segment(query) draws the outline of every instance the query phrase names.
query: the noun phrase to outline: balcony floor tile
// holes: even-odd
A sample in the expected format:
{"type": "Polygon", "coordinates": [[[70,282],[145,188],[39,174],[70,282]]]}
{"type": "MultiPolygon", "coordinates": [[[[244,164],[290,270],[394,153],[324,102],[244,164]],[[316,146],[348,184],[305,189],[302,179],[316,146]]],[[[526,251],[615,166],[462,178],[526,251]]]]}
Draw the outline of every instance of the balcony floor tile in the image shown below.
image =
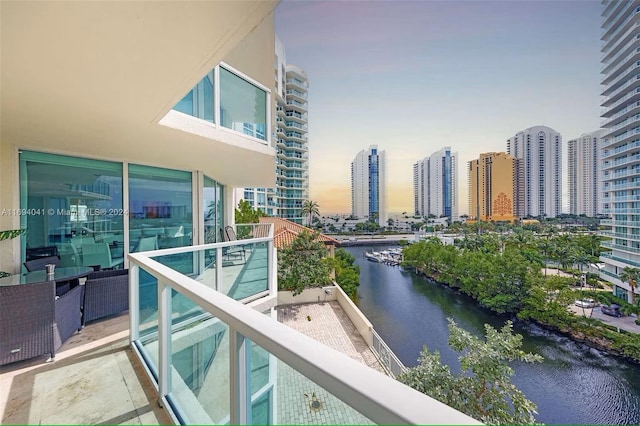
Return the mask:
{"type": "Polygon", "coordinates": [[[128,314],[89,324],[78,334],[73,335],[59,350],[54,362],[46,362],[46,357],[41,357],[0,367],[0,412],[3,424],[171,424],[170,420],[165,411],[157,405],[153,387],[142,367],[136,359],[128,343],[128,314]]]}

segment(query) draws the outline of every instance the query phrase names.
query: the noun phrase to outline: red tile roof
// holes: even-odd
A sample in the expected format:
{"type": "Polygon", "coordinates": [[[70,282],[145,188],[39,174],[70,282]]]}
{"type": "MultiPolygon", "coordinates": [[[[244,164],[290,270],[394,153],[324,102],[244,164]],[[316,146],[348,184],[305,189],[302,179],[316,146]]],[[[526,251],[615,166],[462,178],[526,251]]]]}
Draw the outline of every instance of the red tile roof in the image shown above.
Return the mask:
{"type": "MultiPolygon", "coordinates": [[[[299,234],[305,230],[314,234],[315,231],[309,228],[286,219],[275,217],[260,217],[259,219],[260,223],[270,223],[274,225],[274,244],[276,248],[283,248],[289,246],[299,234]]],[[[339,241],[320,233],[317,238],[320,241],[328,245],[336,245],[340,244],[339,241]]]]}

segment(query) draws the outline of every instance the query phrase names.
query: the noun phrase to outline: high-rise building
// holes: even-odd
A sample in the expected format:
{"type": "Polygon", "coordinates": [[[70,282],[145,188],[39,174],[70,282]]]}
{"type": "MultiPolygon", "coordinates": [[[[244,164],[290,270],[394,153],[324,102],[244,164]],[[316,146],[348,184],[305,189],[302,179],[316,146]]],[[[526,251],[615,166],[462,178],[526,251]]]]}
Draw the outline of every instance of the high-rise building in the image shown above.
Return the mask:
{"type": "Polygon", "coordinates": [[[274,188],[240,188],[236,194],[237,201],[243,199],[250,202],[254,208],[259,208],[271,216],[276,216],[288,219],[298,223],[302,223],[301,207],[304,201],[309,199],[308,146],[308,120],[307,104],[308,80],[305,71],[295,65],[287,64],[285,46],[276,36],[275,43],[275,88],[274,93],[276,120],[275,124],[276,134],[276,180],[274,188]]]}
{"type": "Polygon", "coordinates": [[[602,234],[612,239],[602,243],[603,247],[611,251],[602,254],[601,259],[605,264],[600,276],[612,284],[614,294],[626,300],[631,300],[631,288],[629,283],[620,280],[620,275],[625,267],[640,267],[640,171],[640,73],[637,68],[640,58],[640,1],[602,1],[602,81],[604,98],[601,106],[605,109],[602,114],[604,131],[602,138],[602,212],[611,218],[600,223],[612,227],[602,234]]]}
{"type": "Polygon", "coordinates": [[[513,137],[507,140],[507,153],[516,158],[523,159],[524,195],[523,205],[519,208],[521,217],[533,217],[544,216],[549,218],[558,216],[561,212],[562,178],[562,137],[558,132],[548,126],[535,126],[519,132],[513,137]]]}
{"type": "Polygon", "coordinates": [[[521,159],[516,159],[503,152],[481,153],[479,159],[468,161],[469,209],[469,218],[478,221],[504,221],[513,222],[518,219],[517,210],[517,199],[520,192],[521,179],[519,175],[519,165],[523,163],[521,159]]]}
{"type": "Polygon", "coordinates": [[[604,131],[600,130],[593,132],[584,134],[577,138],[568,141],[568,161],[569,213],[576,215],[584,215],[592,217],[597,216],[601,208],[600,172],[599,167],[601,137],[604,131]]]}
{"type": "Polygon", "coordinates": [[[360,151],[356,156],[351,164],[351,183],[352,215],[361,218],[366,218],[377,223],[381,226],[387,226],[388,216],[386,202],[386,152],[377,150],[377,145],[371,145],[369,149],[360,151]]]}
{"type": "Polygon", "coordinates": [[[451,147],[445,147],[413,165],[414,181],[414,200],[415,214],[423,216],[434,215],[438,217],[446,216],[452,221],[457,219],[458,215],[457,190],[457,153],[452,153],[451,147]]]}

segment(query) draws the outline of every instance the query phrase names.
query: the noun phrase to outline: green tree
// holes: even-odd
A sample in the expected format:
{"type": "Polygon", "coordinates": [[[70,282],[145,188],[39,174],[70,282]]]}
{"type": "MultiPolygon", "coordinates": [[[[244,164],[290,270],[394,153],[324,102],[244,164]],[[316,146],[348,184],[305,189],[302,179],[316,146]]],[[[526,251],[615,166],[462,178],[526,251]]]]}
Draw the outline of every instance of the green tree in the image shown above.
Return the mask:
{"type": "Polygon", "coordinates": [[[625,267],[620,275],[620,279],[621,281],[629,283],[631,290],[630,304],[633,305],[635,302],[635,289],[637,285],[638,279],[640,279],[640,269],[633,267],[625,267]]]}
{"type": "Polygon", "coordinates": [[[354,256],[343,248],[338,248],[335,252],[332,263],[335,273],[335,280],[350,298],[355,301],[357,297],[357,290],[360,284],[360,271],[359,266],[355,264],[355,256],[354,256]]]}
{"type": "Polygon", "coordinates": [[[517,360],[531,363],[542,361],[541,356],[521,351],[522,336],[514,333],[510,321],[499,331],[485,323],[486,342],[457,326],[453,320],[449,319],[450,338],[449,343],[452,349],[460,353],[459,359],[462,372],[458,374],[452,374],[448,366],[442,363],[439,352],[431,353],[424,347],[418,360],[419,364],[398,376],[398,380],[478,420],[488,424],[535,424],[536,405],[525,396],[510,380],[514,372],[507,362],[517,360]]]}
{"type": "Polygon", "coordinates": [[[245,200],[241,200],[239,203],[234,215],[235,223],[258,223],[260,217],[268,216],[260,209],[254,209],[250,203],[245,200]]]}
{"type": "Polygon", "coordinates": [[[310,227],[313,221],[313,217],[319,216],[319,205],[316,201],[306,200],[302,202],[301,215],[307,217],[307,225],[310,227]]]}
{"type": "Polygon", "coordinates": [[[316,287],[320,287],[331,283],[331,268],[330,261],[327,261],[328,252],[323,243],[317,240],[317,233],[311,233],[307,231],[302,231],[295,239],[290,246],[278,251],[278,286],[280,290],[287,290],[292,291],[294,295],[301,293],[305,288],[316,287]]]}

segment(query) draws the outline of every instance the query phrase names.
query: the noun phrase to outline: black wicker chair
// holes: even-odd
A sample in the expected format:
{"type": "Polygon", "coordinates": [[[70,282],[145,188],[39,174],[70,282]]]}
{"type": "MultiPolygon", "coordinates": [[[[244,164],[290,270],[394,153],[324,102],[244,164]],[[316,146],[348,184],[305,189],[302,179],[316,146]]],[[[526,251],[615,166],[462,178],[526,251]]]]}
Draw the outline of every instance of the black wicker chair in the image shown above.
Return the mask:
{"type": "Polygon", "coordinates": [[[120,269],[94,272],[89,275],[85,283],[82,325],[84,326],[87,322],[121,313],[129,309],[129,284],[128,269],[120,269]]]}
{"type": "Polygon", "coordinates": [[[24,265],[28,272],[39,270],[44,270],[46,265],[49,264],[60,265],[60,258],[57,256],[49,256],[47,257],[42,257],[31,260],[24,262],[24,265]]]}
{"type": "Polygon", "coordinates": [[[83,287],[75,287],[59,298],[55,297],[55,281],[48,281],[38,283],[7,286],[0,286],[0,365],[28,359],[47,354],[54,360],[56,350],[77,330],[81,329],[81,304],[83,287]]]}

